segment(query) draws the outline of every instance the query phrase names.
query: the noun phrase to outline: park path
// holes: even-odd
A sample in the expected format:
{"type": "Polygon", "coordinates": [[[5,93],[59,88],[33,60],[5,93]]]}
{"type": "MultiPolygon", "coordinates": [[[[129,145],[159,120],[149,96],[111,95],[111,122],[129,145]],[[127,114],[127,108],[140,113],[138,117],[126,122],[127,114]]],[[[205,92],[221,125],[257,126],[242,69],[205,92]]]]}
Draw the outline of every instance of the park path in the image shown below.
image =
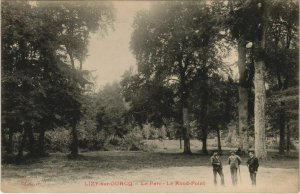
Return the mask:
{"type": "MultiPolygon", "coordinates": [[[[196,193],[203,192],[205,193],[210,192],[252,192],[261,193],[265,192],[280,193],[286,192],[297,193],[299,189],[298,182],[298,169],[270,168],[260,167],[257,178],[258,183],[256,187],[251,187],[249,174],[246,166],[241,166],[241,177],[242,181],[234,188],[231,184],[229,166],[225,165],[223,170],[225,177],[225,187],[218,185],[214,187],[212,169],[206,166],[192,167],[179,167],[157,168],[137,170],[113,171],[104,175],[98,174],[91,174],[84,179],[71,180],[66,182],[55,180],[51,182],[43,182],[38,179],[33,179],[29,177],[26,179],[18,179],[2,180],[1,192],[81,192],[114,192],[118,193],[123,192],[164,192],[162,193],[176,192],[180,193],[185,192],[192,192],[196,193]],[[104,185],[106,184],[115,184],[113,185],[104,185]]],[[[73,177],[79,172],[74,172],[73,177]]]]}

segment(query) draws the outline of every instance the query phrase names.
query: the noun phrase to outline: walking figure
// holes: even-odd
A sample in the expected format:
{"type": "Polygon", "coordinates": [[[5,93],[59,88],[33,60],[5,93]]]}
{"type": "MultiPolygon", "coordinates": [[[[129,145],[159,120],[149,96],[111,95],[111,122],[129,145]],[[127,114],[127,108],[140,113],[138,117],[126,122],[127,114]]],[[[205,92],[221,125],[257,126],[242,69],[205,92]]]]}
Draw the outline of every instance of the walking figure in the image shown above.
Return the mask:
{"type": "Polygon", "coordinates": [[[222,169],[222,165],[221,161],[219,157],[219,154],[216,152],[214,152],[212,157],[210,158],[212,166],[213,166],[214,182],[215,186],[217,183],[217,173],[218,173],[221,179],[221,185],[224,185],[224,175],[222,169]]]}
{"type": "Polygon", "coordinates": [[[237,172],[242,161],[240,157],[237,155],[236,155],[234,151],[232,151],[230,157],[229,155],[228,161],[230,168],[232,183],[234,185],[238,184],[237,183],[237,172]]]}
{"type": "Polygon", "coordinates": [[[256,185],[256,176],[259,165],[258,160],[254,155],[254,152],[253,151],[249,151],[249,155],[250,157],[247,162],[247,165],[249,169],[251,181],[252,181],[252,185],[256,185]]]}

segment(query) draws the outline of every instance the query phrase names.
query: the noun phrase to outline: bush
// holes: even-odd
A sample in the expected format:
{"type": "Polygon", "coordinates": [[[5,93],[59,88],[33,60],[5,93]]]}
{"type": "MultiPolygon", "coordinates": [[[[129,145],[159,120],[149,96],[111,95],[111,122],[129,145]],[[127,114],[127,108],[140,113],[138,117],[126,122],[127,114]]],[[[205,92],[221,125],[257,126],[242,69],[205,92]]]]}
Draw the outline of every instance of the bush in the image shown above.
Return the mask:
{"type": "MultiPolygon", "coordinates": [[[[147,147],[144,142],[143,133],[142,129],[140,127],[136,127],[126,126],[128,133],[121,137],[116,135],[112,135],[108,136],[104,131],[98,131],[95,129],[78,129],[78,144],[80,149],[88,151],[105,150],[128,150],[132,151],[143,150],[147,150],[147,147]]],[[[69,148],[72,140],[70,135],[70,131],[64,128],[57,128],[53,130],[45,132],[45,149],[50,152],[62,152],[64,153],[69,152],[69,148]]],[[[158,130],[155,130],[157,135],[158,130]]],[[[164,134],[163,132],[160,133],[164,134]]]]}
{"type": "Polygon", "coordinates": [[[109,144],[113,145],[114,146],[119,146],[123,143],[123,139],[117,136],[111,136],[109,139],[109,144]]]}
{"type": "Polygon", "coordinates": [[[142,128],[142,135],[144,139],[154,139],[158,138],[158,136],[157,132],[154,127],[150,126],[152,125],[148,123],[146,124],[144,124],[142,128]]]}
{"type": "Polygon", "coordinates": [[[146,146],[144,142],[143,141],[143,133],[139,127],[135,127],[124,136],[122,144],[122,149],[124,149],[132,151],[145,150],[146,148],[146,146]]]}
{"type": "Polygon", "coordinates": [[[103,131],[100,131],[100,132],[95,129],[91,129],[93,130],[79,130],[78,138],[79,144],[79,148],[88,150],[90,151],[103,150],[105,149],[106,139],[105,135],[103,131]]]}
{"type": "Polygon", "coordinates": [[[163,126],[160,128],[156,128],[151,125],[152,124],[146,123],[148,124],[144,124],[142,130],[142,135],[144,139],[165,139],[167,134],[167,130],[165,126],[163,126]]]}
{"type": "Polygon", "coordinates": [[[65,153],[69,151],[70,139],[70,131],[65,129],[66,128],[57,128],[51,131],[46,131],[45,134],[45,149],[51,152],[61,152],[65,153]]]}

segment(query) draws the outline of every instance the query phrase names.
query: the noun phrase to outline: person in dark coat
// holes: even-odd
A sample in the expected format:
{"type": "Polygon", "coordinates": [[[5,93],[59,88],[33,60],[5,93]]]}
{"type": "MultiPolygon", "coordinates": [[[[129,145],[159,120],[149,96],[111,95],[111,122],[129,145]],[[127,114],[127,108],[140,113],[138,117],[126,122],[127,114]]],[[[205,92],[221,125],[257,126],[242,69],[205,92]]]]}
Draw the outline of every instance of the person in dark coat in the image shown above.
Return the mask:
{"type": "Polygon", "coordinates": [[[216,152],[214,152],[213,156],[210,158],[212,166],[213,166],[214,182],[215,186],[217,183],[217,172],[220,175],[221,179],[221,185],[224,185],[224,175],[222,169],[222,165],[221,161],[219,157],[219,154],[216,152]]]}
{"type": "Polygon", "coordinates": [[[256,176],[259,165],[258,160],[254,155],[254,152],[252,151],[250,151],[249,154],[250,157],[248,161],[247,160],[247,165],[249,169],[251,181],[252,181],[252,185],[256,185],[256,176]]]}
{"type": "Polygon", "coordinates": [[[236,155],[234,151],[231,151],[231,155],[229,156],[228,161],[230,168],[232,183],[234,185],[238,184],[237,183],[237,172],[242,161],[240,157],[237,155],[236,155]]]}

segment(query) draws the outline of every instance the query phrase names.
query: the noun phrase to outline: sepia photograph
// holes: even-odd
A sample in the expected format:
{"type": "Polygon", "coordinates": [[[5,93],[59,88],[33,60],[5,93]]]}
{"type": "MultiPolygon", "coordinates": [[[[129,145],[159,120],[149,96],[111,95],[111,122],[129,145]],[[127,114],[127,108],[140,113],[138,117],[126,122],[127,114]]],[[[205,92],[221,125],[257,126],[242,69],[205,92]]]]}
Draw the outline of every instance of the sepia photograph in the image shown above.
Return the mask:
{"type": "Polygon", "coordinates": [[[69,0],[54,1],[1,0],[1,192],[6,193],[299,193],[299,0],[207,0],[165,1],[69,0]]]}

